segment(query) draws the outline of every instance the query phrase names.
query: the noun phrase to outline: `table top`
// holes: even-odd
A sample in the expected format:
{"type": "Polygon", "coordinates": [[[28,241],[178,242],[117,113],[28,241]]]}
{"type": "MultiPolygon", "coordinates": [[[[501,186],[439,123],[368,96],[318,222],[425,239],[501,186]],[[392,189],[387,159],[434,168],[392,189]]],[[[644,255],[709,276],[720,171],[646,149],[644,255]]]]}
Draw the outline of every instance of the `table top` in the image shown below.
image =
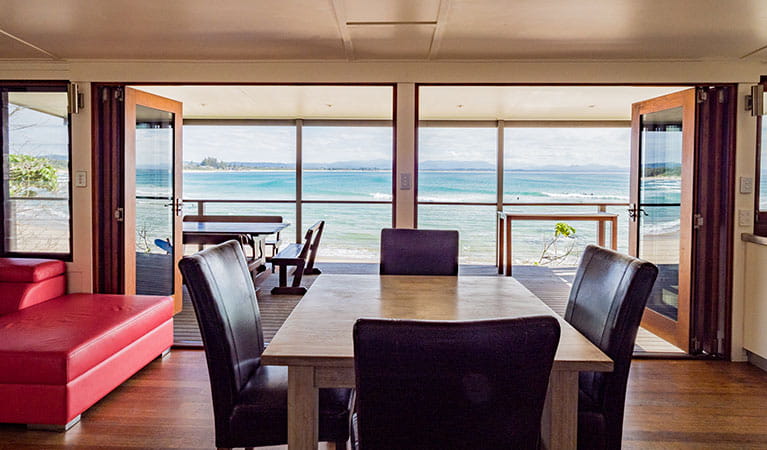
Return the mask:
{"type": "Polygon", "coordinates": [[[186,234],[220,234],[222,233],[259,235],[264,234],[272,234],[277,233],[288,227],[291,223],[279,222],[183,222],[183,232],[186,234]]]}
{"type": "Polygon", "coordinates": [[[585,213],[570,213],[566,212],[546,213],[528,213],[501,211],[498,211],[497,215],[502,218],[537,220],[610,220],[618,217],[618,214],[605,212],[585,213]]]}
{"type": "Polygon", "coordinates": [[[353,351],[352,326],[359,317],[420,319],[429,320],[467,320],[538,315],[555,316],[560,322],[562,332],[553,370],[577,370],[612,371],[612,360],[516,280],[510,277],[468,276],[409,276],[341,275],[324,274],[318,278],[274,337],[262,356],[262,362],[271,365],[303,365],[335,367],[353,367],[353,351]]]}

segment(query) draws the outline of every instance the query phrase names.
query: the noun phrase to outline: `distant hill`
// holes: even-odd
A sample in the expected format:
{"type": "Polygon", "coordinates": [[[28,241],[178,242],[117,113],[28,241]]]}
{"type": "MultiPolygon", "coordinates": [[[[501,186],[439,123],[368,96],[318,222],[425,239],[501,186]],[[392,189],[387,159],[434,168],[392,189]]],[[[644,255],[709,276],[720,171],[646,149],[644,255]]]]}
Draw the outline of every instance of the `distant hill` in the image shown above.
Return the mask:
{"type": "MultiPolygon", "coordinates": [[[[392,170],[392,164],[391,160],[380,159],[376,160],[364,160],[342,161],[322,163],[304,163],[302,168],[310,170],[392,170]]],[[[420,169],[427,171],[453,171],[468,170],[495,171],[495,164],[482,161],[434,160],[427,160],[420,163],[420,169]]],[[[629,168],[609,165],[544,165],[540,166],[514,167],[505,170],[518,171],[542,171],[565,172],[626,172],[629,168]]],[[[295,164],[241,161],[222,162],[228,170],[262,169],[273,170],[290,170],[295,168],[295,164]]],[[[213,169],[197,162],[189,161],[184,163],[186,169],[213,169]]]]}

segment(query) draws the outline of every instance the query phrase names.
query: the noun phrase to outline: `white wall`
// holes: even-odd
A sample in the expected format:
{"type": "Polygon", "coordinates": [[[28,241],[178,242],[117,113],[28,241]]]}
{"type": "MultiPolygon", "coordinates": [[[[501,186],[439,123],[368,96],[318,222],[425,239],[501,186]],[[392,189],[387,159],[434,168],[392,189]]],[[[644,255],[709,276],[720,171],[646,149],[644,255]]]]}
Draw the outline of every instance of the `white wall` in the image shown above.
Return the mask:
{"type": "MultiPolygon", "coordinates": [[[[90,81],[143,83],[177,82],[194,83],[235,83],[396,82],[399,88],[397,155],[399,172],[413,171],[414,139],[413,133],[414,115],[414,83],[555,83],[626,84],[740,83],[739,103],[747,91],[747,86],[757,82],[761,74],[767,74],[767,66],[759,61],[629,62],[625,61],[561,62],[260,62],[82,61],[49,62],[0,61],[0,79],[32,80],[39,79],[78,80],[87,95],[90,81]]],[[[74,261],[70,265],[72,290],[89,291],[92,279],[89,269],[92,263],[91,235],[91,188],[76,188],[73,196],[74,212],[74,261]]],[[[765,278],[745,264],[745,243],[740,242],[740,232],[749,232],[751,227],[736,226],[734,232],[734,263],[732,355],[734,359],[743,360],[743,316],[749,299],[745,283],[765,278]]],[[[737,176],[754,176],[755,120],[738,105],[737,176]]],[[[88,107],[73,119],[73,170],[90,170],[90,112],[88,107]]],[[[399,227],[412,223],[412,192],[399,190],[397,194],[400,202],[396,216],[399,227]]],[[[737,194],[736,209],[753,209],[753,196],[737,194]]]]}

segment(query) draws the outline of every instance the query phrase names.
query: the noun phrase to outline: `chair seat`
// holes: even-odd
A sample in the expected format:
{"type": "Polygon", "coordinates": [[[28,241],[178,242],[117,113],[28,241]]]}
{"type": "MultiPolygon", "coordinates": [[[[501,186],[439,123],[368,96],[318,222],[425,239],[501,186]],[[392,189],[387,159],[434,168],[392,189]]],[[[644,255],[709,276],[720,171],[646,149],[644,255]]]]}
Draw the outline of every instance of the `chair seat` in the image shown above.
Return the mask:
{"type": "MultiPolygon", "coordinates": [[[[241,391],[231,416],[230,424],[232,433],[245,443],[256,441],[277,445],[287,442],[287,404],[288,374],[287,367],[261,365],[256,371],[241,391]],[[259,423],[260,427],[252,427],[253,423],[259,423]]],[[[324,441],[334,441],[337,436],[345,434],[348,428],[348,409],[351,393],[351,389],[319,389],[319,440],[324,441]]]]}
{"type": "Polygon", "coordinates": [[[304,244],[293,243],[287,246],[283,249],[279,251],[279,253],[272,258],[272,262],[276,262],[283,259],[288,260],[297,258],[300,254],[303,249],[304,244]]]}

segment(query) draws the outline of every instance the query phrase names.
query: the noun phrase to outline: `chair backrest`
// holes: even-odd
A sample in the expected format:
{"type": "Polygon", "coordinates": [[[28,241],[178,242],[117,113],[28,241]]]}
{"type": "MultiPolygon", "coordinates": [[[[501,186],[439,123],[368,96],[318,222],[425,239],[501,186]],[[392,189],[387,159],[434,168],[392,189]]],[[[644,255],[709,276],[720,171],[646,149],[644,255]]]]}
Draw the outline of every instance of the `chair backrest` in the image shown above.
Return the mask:
{"type": "Polygon", "coordinates": [[[446,230],[403,229],[384,228],[381,232],[380,263],[380,275],[445,275],[454,276],[458,274],[459,235],[458,231],[446,230]]]}
{"type": "Polygon", "coordinates": [[[235,223],[239,222],[258,223],[262,223],[283,222],[283,216],[255,216],[249,215],[245,216],[237,215],[186,215],[182,218],[184,222],[216,222],[235,223]]]}
{"type": "Polygon", "coordinates": [[[570,293],[564,318],[614,361],[614,372],[580,372],[580,390],[603,411],[607,424],[607,441],[615,443],[616,436],[618,447],[609,444],[607,448],[619,448],[622,430],[623,414],[627,381],[635,340],[647,300],[658,273],[657,267],[652,263],[589,244],[583,254],[570,293]]]}
{"type": "Polygon", "coordinates": [[[535,448],[540,434],[541,417],[550,373],[560,334],[559,321],[550,315],[512,319],[501,319],[459,322],[376,319],[358,319],[353,332],[355,354],[357,435],[361,449],[426,448],[441,448],[524,449],[535,448]]]}
{"type": "Polygon", "coordinates": [[[325,221],[320,220],[306,230],[304,238],[303,247],[298,257],[306,259],[309,255],[313,263],[316,251],[319,245],[324,228],[325,221]]]}
{"type": "Polygon", "coordinates": [[[237,241],[231,240],[204,250],[193,255],[182,257],[179,266],[192,301],[199,324],[205,351],[211,385],[217,433],[228,425],[228,419],[237,396],[244,384],[260,365],[260,357],[264,347],[264,341],[256,295],[243,251],[237,241]]]}

